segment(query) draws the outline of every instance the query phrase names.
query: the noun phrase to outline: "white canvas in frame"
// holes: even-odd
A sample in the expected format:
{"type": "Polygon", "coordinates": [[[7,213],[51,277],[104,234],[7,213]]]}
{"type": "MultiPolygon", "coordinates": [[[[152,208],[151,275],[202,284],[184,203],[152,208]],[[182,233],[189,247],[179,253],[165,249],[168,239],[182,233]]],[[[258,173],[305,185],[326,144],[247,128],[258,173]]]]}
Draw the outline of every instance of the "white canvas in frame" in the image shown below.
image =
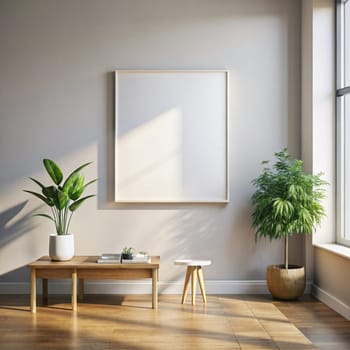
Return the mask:
{"type": "Polygon", "coordinates": [[[226,203],[228,199],[228,71],[158,71],[120,70],[115,72],[115,201],[123,203],[226,203]]]}

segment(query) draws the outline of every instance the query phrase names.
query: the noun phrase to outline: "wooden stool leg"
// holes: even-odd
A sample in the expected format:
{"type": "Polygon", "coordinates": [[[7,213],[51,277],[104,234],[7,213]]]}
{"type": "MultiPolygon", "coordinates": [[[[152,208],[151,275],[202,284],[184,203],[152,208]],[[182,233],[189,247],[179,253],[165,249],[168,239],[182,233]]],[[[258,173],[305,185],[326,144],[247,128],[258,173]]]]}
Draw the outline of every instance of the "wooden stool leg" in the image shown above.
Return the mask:
{"type": "Polygon", "coordinates": [[[196,271],[198,267],[193,267],[192,274],[192,304],[195,305],[196,293],[196,279],[197,275],[196,271]]]}
{"type": "Polygon", "coordinates": [[[205,303],[207,303],[205,290],[204,283],[203,275],[202,271],[202,267],[198,267],[197,270],[198,279],[202,295],[203,301],[205,303]]]}
{"type": "Polygon", "coordinates": [[[187,268],[185,280],[184,285],[182,299],[182,305],[183,303],[184,305],[187,294],[189,286],[189,282],[191,274],[192,274],[193,268],[194,267],[188,266],[187,268]]]}

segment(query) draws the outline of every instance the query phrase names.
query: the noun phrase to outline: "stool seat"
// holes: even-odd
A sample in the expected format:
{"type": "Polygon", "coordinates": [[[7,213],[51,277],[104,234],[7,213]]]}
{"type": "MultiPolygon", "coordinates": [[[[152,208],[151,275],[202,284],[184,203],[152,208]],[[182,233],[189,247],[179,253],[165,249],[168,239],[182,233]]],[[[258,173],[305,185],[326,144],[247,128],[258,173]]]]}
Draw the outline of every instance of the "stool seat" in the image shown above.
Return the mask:
{"type": "Polygon", "coordinates": [[[175,263],[177,265],[194,266],[207,266],[211,265],[211,260],[202,260],[184,259],[178,259],[180,260],[176,260],[175,263]]]}
{"type": "Polygon", "coordinates": [[[192,282],[191,284],[192,286],[192,304],[195,305],[196,289],[196,279],[198,276],[199,285],[201,290],[203,301],[206,305],[207,299],[206,301],[206,296],[204,284],[204,280],[203,276],[202,267],[205,266],[211,265],[211,260],[205,260],[183,259],[179,259],[175,261],[175,265],[187,266],[187,268],[184,285],[182,297],[182,304],[184,304],[186,299],[187,293],[189,288],[190,278],[192,282]]]}

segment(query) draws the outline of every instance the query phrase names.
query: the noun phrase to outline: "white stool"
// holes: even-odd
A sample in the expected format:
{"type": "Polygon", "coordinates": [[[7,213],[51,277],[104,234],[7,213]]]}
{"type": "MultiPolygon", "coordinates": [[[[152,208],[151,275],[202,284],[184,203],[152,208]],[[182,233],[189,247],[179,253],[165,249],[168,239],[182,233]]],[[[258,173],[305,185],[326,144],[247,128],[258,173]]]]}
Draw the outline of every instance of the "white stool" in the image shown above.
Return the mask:
{"type": "Polygon", "coordinates": [[[196,260],[186,259],[184,260],[176,260],[175,263],[177,265],[182,265],[187,266],[186,276],[185,279],[182,297],[182,303],[184,305],[188,290],[190,278],[192,277],[192,304],[195,305],[196,289],[196,277],[197,275],[201,291],[203,302],[206,303],[206,297],[203,277],[202,268],[203,266],[207,266],[211,264],[211,260],[196,260]]]}

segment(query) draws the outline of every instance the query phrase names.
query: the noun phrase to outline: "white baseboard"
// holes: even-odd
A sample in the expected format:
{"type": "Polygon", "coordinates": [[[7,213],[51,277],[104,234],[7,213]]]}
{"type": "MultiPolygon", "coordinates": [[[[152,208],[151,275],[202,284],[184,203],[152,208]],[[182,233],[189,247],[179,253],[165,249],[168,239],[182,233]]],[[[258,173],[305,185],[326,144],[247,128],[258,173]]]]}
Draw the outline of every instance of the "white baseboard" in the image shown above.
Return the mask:
{"type": "Polygon", "coordinates": [[[350,306],[345,304],[337,298],[322,289],[316,285],[312,283],[311,293],[313,296],[334,310],[347,319],[350,320],[350,306]]]}
{"type": "MultiPolygon", "coordinates": [[[[130,294],[151,294],[151,281],[85,281],[85,294],[119,294],[123,295],[130,294]]],[[[207,280],[205,282],[206,294],[269,294],[265,280],[207,280]]],[[[5,282],[0,284],[0,294],[29,294],[30,290],[29,282],[5,282]]],[[[183,282],[163,282],[159,281],[158,286],[159,294],[182,294],[183,282]]],[[[55,280],[49,282],[49,293],[56,294],[69,294],[71,290],[71,283],[67,280],[55,280]]],[[[37,286],[38,295],[41,293],[41,281],[38,279],[37,286]]],[[[310,287],[311,283],[307,282],[305,293],[310,294],[310,287]]],[[[198,287],[197,293],[201,293],[198,287]]]]}
{"type": "MultiPolygon", "coordinates": [[[[151,281],[85,281],[85,294],[91,294],[152,294],[151,281]]],[[[262,280],[236,281],[234,280],[205,280],[206,294],[268,294],[266,281],[262,280]]],[[[30,288],[29,282],[19,282],[17,283],[9,282],[0,283],[0,294],[29,294],[30,288]]],[[[159,281],[158,286],[159,294],[182,294],[183,286],[183,282],[163,282],[159,281]]],[[[71,284],[69,280],[55,281],[49,281],[49,293],[56,294],[69,294],[71,290],[71,284]]],[[[41,282],[39,279],[37,283],[38,294],[41,294],[41,282]]],[[[198,287],[197,292],[201,293],[198,287]]]]}
{"type": "MultiPolygon", "coordinates": [[[[206,280],[205,283],[206,294],[267,294],[269,293],[266,285],[266,281],[262,280],[206,280]]],[[[159,286],[159,292],[162,294],[182,294],[183,288],[183,282],[175,282],[163,283],[161,282],[159,286]]],[[[201,291],[197,289],[197,294],[201,291]]]]}

